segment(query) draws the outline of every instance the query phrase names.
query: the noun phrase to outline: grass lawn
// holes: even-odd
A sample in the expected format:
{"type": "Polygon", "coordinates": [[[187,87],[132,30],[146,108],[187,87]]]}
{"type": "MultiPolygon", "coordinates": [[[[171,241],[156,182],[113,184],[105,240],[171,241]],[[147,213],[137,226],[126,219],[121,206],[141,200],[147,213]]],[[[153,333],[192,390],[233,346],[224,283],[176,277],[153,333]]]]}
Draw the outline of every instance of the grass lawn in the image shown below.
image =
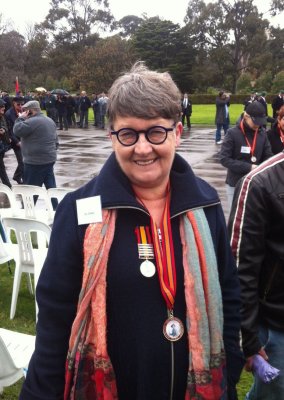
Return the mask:
{"type": "MultiPolygon", "coordinates": [[[[192,104],[192,110],[191,123],[201,125],[215,125],[215,116],[216,108],[215,104],[196,105],[192,104]]],[[[230,126],[234,125],[243,111],[244,107],[242,104],[233,104],[229,106],[230,126]]],[[[270,105],[268,105],[268,114],[272,116],[272,109],[270,105]]]]}
{"type": "MultiPolygon", "coordinates": [[[[192,104],[192,110],[191,123],[198,125],[215,125],[215,116],[216,108],[215,104],[210,104],[198,105],[192,104]]],[[[243,111],[244,107],[242,104],[232,104],[229,108],[230,122],[230,126],[234,125],[243,111]]],[[[89,123],[92,124],[94,118],[93,111],[90,107],[89,112],[89,123]]],[[[272,110],[271,105],[268,105],[268,114],[272,116],[272,110]]]]}

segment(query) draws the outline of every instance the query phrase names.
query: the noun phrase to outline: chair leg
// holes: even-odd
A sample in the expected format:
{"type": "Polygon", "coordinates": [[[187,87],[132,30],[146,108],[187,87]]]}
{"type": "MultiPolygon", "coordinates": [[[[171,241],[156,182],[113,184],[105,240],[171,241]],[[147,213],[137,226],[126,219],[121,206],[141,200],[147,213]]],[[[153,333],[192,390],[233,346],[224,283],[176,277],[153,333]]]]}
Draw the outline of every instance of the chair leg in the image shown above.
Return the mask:
{"type": "Polygon", "coordinates": [[[10,314],[10,319],[13,319],[15,315],[16,308],[18,295],[19,291],[19,287],[20,285],[22,272],[18,264],[16,264],[15,268],[13,285],[12,296],[10,314]]]}
{"type": "Polygon", "coordinates": [[[27,283],[28,289],[31,295],[35,294],[34,293],[33,285],[32,283],[31,274],[29,273],[26,274],[27,279],[27,283]]]}

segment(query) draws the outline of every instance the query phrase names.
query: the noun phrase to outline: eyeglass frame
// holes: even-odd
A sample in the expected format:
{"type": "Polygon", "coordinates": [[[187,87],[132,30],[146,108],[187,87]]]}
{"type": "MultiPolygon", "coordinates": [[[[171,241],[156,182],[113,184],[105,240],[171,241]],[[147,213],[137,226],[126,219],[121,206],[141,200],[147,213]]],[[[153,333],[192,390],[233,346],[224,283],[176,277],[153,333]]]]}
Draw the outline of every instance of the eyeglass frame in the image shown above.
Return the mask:
{"type": "Polygon", "coordinates": [[[163,126],[159,125],[155,125],[151,127],[146,130],[140,130],[138,131],[132,128],[122,128],[116,131],[112,130],[110,130],[110,134],[112,135],[116,135],[117,139],[122,146],[128,147],[132,146],[137,143],[139,139],[139,135],[142,133],[144,134],[146,139],[150,144],[157,145],[163,144],[166,140],[168,136],[168,132],[174,131],[176,124],[177,123],[174,123],[171,128],[166,128],[163,126]],[[161,142],[157,143],[151,142],[151,140],[149,140],[148,133],[155,128],[162,128],[165,132],[165,136],[163,140],[161,142]],[[119,138],[119,133],[124,130],[129,130],[135,133],[136,135],[136,139],[133,143],[129,144],[122,143],[120,139],[119,138]]]}

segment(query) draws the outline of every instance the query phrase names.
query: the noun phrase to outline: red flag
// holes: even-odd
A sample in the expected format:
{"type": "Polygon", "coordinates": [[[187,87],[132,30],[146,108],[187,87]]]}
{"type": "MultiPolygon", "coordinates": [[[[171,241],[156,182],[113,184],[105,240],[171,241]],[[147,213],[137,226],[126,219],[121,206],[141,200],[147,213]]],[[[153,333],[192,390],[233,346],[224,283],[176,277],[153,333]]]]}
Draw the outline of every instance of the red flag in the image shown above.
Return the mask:
{"type": "Polygon", "coordinates": [[[15,94],[18,95],[20,90],[19,91],[19,86],[18,77],[16,77],[15,86],[15,94]]]}

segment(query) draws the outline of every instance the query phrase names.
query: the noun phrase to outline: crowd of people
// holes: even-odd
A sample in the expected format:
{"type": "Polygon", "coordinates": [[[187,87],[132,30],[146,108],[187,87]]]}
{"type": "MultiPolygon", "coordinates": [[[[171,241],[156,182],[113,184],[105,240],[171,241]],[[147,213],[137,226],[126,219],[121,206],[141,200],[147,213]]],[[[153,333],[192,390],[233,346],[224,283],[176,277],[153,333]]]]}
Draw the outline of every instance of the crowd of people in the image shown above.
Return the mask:
{"type": "MultiPolygon", "coordinates": [[[[140,400],[222,400],[237,400],[236,384],[244,367],[254,373],[254,385],[246,396],[246,400],[280,400],[284,392],[284,369],[282,351],[284,340],[284,300],[283,293],[284,241],[282,232],[284,224],[284,105],[278,99],[272,127],[267,133],[267,110],[260,98],[249,99],[235,127],[229,128],[229,96],[220,91],[216,103],[218,119],[216,141],[221,142],[221,128],[225,133],[220,152],[221,162],[228,170],[227,178],[228,196],[233,205],[227,227],[217,192],[213,187],[195,175],[191,167],[176,151],[180,143],[185,121],[190,129],[191,103],[186,93],[183,97],[169,74],[152,71],[139,62],[114,82],[107,95],[89,97],[83,91],[80,95],[80,106],[71,122],[82,128],[88,127],[87,109],[94,107],[94,126],[105,127],[105,115],[108,114],[109,134],[113,151],[98,175],[84,186],[66,195],[57,208],[47,257],[38,282],[36,294],[39,308],[36,345],[20,395],[20,400],[65,399],[140,400]],[[265,372],[274,367],[278,372],[267,384],[255,370],[260,361],[265,372]],[[82,211],[79,203],[84,205],[84,223],[80,222],[82,211]]],[[[36,126],[46,133],[46,154],[35,163],[41,166],[42,176],[35,184],[46,184],[45,173],[49,174],[49,183],[55,184],[53,170],[58,142],[54,109],[58,107],[59,97],[54,101],[47,92],[45,106],[48,116],[43,115],[39,101],[31,100],[23,104],[14,98],[10,108],[15,107],[12,133],[7,135],[9,123],[4,111],[6,102],[0,98],[0,129],[3,145],[12,146],[13,134],[21,142],[23,161],[23,182],[38,175],[29,149],[38,151],[38,137],[32,136],[36,126]]],[[[59,129],[69,129],[67,114],[58,112],[59,129]]]]}

